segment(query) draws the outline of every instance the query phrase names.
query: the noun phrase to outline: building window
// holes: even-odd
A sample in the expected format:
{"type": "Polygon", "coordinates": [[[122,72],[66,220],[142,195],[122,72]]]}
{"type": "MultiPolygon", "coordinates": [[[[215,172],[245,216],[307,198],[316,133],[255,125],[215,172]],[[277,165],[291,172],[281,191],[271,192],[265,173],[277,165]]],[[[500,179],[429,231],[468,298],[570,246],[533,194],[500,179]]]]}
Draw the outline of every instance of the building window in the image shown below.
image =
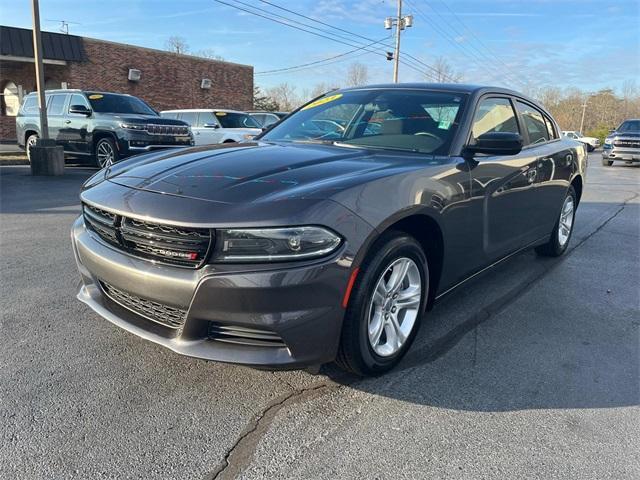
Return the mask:
{"type": "Polygon", "coordinates": [[[19,92],[18,88],[14,82],[8,81],[4,85],[2,92],[1,111],[2,115],[11,116],[16,116],[19,108],[20,103],[19,92]]]}

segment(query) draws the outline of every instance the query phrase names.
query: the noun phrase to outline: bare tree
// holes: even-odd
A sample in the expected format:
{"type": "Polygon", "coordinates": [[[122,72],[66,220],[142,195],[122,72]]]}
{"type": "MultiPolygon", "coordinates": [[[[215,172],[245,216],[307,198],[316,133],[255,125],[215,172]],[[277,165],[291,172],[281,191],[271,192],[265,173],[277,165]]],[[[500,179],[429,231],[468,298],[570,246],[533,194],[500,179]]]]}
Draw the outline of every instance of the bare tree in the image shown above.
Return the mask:
{"type": "Polygon", "coordinates": [[[218,54],[217,54],[215,50],[211,48],[207,48],[198,51],[194,53],[194,55],[200,57],[214,60],[223,61],[226,59],[218,54]]]}
{"type": "Polygon", "coordinates": [[[282,83],[273,87],[266,89],[266,93],[275,103],[279,105],[279,108],[285,111],[290,111],[298,107],[302,102],[296,91],[296,87],[287,83],[282,83]]]}
{"type": "Polygon", "coordinates": [[[454,70],[454,69],[444,57],[440,56],[435,61],[429,77],[438,83],[460,83],[463,78],[462,74],[454,70]]]}
{"type": "Polygon", "coordinates": [[[175,36],[170,36],[165,42],[165,50],[179,54],[186,54],[189,50],[189,46],[186,41],[185,37],[175,36]]]}
{"type": "Polygon", "coordinates": [[[347,72],[346,85],[349,86],[358,86],[365,85],[368,81],[369,76],[367,66],[358,62],[353,62],[349,67],[347,72]]]}

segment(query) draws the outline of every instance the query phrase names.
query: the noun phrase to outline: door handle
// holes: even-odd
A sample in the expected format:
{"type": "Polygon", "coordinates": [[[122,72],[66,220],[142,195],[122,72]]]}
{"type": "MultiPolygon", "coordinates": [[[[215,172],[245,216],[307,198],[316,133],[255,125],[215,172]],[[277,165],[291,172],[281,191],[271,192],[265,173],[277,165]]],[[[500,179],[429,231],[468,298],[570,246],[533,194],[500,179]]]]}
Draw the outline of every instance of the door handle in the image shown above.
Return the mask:
{"type": "Polygon", "coordinates": [[[72,123],[71,122],[70,120],[67,120],[63,123],[68,124],[72,123]]]}

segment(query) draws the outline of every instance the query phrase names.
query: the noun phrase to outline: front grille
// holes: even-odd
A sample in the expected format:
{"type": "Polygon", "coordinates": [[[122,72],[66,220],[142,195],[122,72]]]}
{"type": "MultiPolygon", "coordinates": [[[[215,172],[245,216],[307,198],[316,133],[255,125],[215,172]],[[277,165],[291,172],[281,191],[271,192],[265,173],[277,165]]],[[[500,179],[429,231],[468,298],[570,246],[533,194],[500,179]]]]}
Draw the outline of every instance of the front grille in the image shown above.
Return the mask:
{"type": "Polygon", "coordinates": [[[122,216],[85,204],[83,208],[85,224],[103,240],[125,252],[146,259],[183,267],[196,268],[202,265],[205,261],[212,243],[212,234],[210,229],[178,227],[164,224],[142,221],[128,217],[122,216]]]}
{"type": "Polygon", "coordinates": [[[152,135],[162,135],[181,136],[185,136],[189,135],[189,126],[171,125],[150,124],[146,126],[146,128],[148,133],[152,135]]]}
{"type": "Polygon", "coordinates": [[[208,339],[213,340],[250,346],[282,348],[287,346],[283,340],[277,333],[267,330],[220,324],[211,321],[209,324],[208,339]]]}
{"type": "Polygon", "coordinates": [[[614,141],[614,147],[629,148],[640,148],[640,140],[618,140],[614,141]]]}
{"type": "Polygon", "coordinates": [[[139,297],[123,291],[105,282],[99,281],[104,292],[111,300],[134,313],[161,324],[170,328],[179,328],[183,326],[186,316],[186,310],[173,307],[157,302],[139,297]]]}

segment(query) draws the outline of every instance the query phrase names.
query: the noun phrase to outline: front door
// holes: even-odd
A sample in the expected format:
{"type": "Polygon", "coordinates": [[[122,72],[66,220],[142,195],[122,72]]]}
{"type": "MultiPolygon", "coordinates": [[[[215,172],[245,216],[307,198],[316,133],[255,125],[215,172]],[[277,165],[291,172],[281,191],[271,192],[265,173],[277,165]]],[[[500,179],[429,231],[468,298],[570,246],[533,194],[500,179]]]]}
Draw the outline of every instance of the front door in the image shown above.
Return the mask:
{"type": "Polygon", "coordinates": [[[81,114],[73,114],[68,111],[74,106],[83,106],[90,110],[90,106],[84,95],[80,94],[72,94],[70,100],[66,109],[66,113],[64,121],[64,135],[67,146],[67,150],[74,153],[83,154],[91,154],[91,151],[88,130],[90,121],[88,116],[81,114]]]}
{"type": "Polygon", "coordinates": [[[196,139],[196,144],[215,144],[220,143],[224,134],[221,130],[221,126],[220,123],[212,111],[201,111],[199,114],[198,120],[194,132],[194,136],[196,139]]]}

